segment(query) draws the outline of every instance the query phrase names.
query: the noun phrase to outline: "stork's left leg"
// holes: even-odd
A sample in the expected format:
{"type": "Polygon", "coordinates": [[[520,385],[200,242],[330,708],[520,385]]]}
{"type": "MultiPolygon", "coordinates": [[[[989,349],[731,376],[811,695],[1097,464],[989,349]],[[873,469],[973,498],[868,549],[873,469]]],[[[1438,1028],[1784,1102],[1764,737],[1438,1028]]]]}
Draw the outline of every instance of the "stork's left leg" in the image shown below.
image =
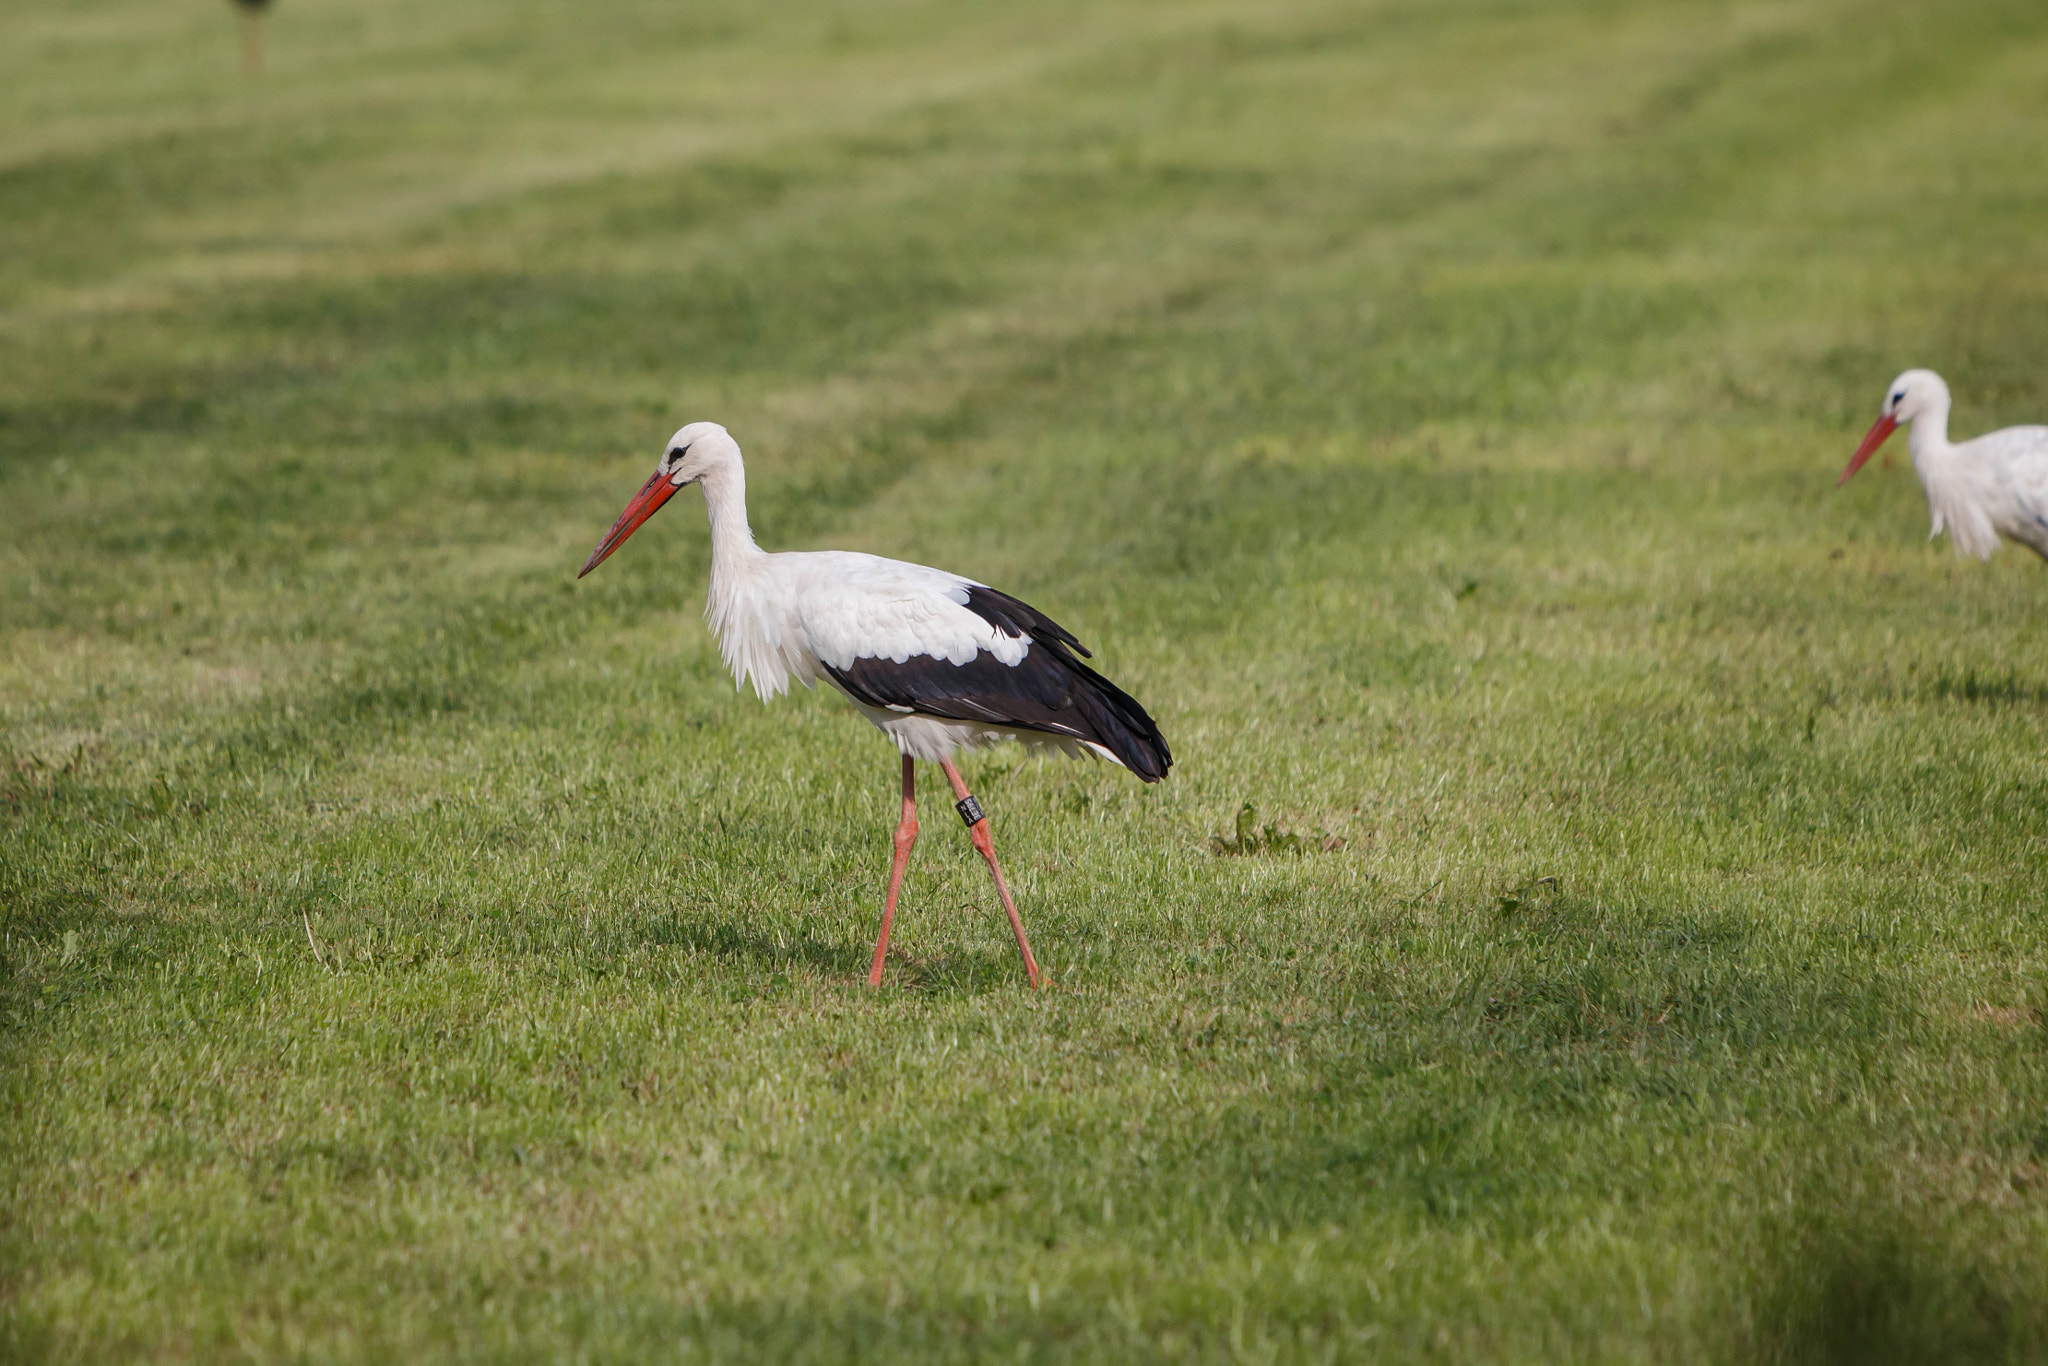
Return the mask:
{"type": "Polygon", "coordinates": [[[994,851],[986,817],[972,797],[961,775],[950,759],[941,759],[941,765],[958,799],[956,805],[968,826],[972,841],[987,863],[1016,938],[1032,986],[1035,990],[1041,986],[1040,971],[1029,945],[1020,919],[994,851]]]}
{"type": "Polygon", "coordinates": [[[902,757],[902,814],[894,839],[894,858],[887,890],[884,913],[868,980],[871,987],[879,987],[883,976],[887,948],[897,903],[909,855],[916,841],[919,829],[915,813],[913,759],[907,754],[902,757]]]}

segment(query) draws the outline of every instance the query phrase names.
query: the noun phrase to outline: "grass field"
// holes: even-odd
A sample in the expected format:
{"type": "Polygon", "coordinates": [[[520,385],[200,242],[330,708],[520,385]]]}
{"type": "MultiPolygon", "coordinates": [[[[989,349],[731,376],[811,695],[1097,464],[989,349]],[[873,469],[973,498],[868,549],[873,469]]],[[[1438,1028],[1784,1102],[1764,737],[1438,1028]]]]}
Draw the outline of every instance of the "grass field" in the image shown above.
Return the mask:
{"type": "Polygon", "coordinates": [[[0,1107],[0,1355],[20,1361],[2011,1361],[2048,1359],[2047,567],[2011,548],[1984,565],[1925,542],[1926,507],[1904,461],[1830,488],[1897,369],[1930,364],[1955,385],[1959,434],[2048,416],[2048,11],[2036,0],[1269,0],[1000,4],[287,0],[261,78],[241,79],[228,5],[66,0],[0,11],[0,1107]],[[708,541],[692,492],[586,581],[573,572],[681,423],[704,417],[740,437],[765,546],[859,548],[959,569],[1021,595],[1069,625],[1161,720],[1179,763],[1165,784],[997,751],[969,763],[1054,990],[1030,994],[978,860],[933,800],[882,992],[863,989],[895,813],[893,751],[833,695],[738,696],[701,621],[708,541]]]}

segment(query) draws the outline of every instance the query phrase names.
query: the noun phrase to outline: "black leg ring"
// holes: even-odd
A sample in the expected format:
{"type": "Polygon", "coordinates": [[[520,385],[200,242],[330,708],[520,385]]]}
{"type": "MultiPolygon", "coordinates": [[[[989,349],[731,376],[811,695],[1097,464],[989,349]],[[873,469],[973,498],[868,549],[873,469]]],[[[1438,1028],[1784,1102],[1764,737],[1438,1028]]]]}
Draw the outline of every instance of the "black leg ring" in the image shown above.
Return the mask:
{"type": "Polygon", "coordinates": [[[985,814],[974,796],[970,794],[956,802],[956,808],[965,824],[970,827],[986,819],[985,814]]]}

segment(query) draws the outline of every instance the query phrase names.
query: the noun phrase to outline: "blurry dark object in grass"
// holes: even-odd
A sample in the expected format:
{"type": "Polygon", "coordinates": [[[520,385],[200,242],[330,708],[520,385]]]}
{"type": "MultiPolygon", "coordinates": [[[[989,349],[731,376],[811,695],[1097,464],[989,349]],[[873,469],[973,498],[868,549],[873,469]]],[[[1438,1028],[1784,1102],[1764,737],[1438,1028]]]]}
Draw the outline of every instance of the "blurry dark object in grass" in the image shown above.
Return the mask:
{"type": "Polygon", "coordinates": [[[1557,877],[1546,875],[1524,881],[1511,890],[1497,896],[1497,912],[1504,916],[1540,905],[1539,897],[1547,897],[1557,889],[1557,877]]]}
{"type": "Polygon", "coordinates": [[[263,65],[263,24],[272,0],[233,0],[243,19],[242,66],[245,73],[259,74],[263,65]]]}
{"type": "Polygon", "coordinates": [[[1347,841],[1320,828],[1308,835],[1288,831],[1276,822],[1258,826],[1255,806],[1247,801],[1238,811],[1235,823],[1235,836],[1210,836],[1211,851],[1220,856],[1244,856],[1274,853],[1298,854],[1318,851],[1335,852],[1345,847],[1347,841]]]}

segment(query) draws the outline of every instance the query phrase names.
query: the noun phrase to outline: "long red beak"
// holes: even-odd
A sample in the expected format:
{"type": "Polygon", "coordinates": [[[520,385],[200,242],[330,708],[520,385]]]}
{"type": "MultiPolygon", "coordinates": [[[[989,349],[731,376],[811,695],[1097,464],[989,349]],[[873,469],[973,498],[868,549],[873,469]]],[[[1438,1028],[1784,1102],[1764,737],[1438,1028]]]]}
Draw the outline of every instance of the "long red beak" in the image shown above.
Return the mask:
{"type": "Polygon", "coordinates": [[[630,501],[611,529],[585,562],[578,574],[579,579],[591,572],[674,495],[678,487],[670,482],[668,476],[658,471],[630,501]]]}
{"type": "Polygon", "coordinates": [[[1838,488],[1847,482],[1882,444],[1897,427],[1897,423],[1891,416],[1883,416],[1871,427],[1837,482],[1838,488]]]}

